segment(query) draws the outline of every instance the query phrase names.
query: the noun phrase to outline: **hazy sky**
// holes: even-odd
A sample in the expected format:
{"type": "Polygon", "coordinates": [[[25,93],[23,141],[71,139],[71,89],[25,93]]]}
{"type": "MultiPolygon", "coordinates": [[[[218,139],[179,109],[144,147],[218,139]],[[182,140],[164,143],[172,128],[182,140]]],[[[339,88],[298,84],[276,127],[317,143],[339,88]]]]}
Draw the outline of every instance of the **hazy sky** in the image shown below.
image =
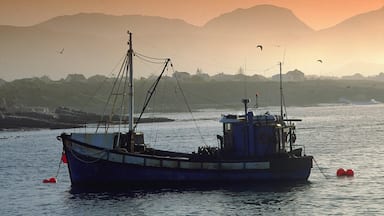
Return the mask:
{"type": "Polygon", "coordinates": [[[46,20],[55,16],[75,14],[81,12],[99,12],[109,14],[122,15],[136,14],[158,16],[182,19],[189,23],[196,25],[203,25],[211,19],[224,13],[229,12],[237,8],[248,8],[258,4],[271,4],[291,9],[300,19],[314,29],[320,29],[332,26],[354,15],[378,9],[384,6],[384,0],[0,0],[0,25],[32,25],[46,20]]]}

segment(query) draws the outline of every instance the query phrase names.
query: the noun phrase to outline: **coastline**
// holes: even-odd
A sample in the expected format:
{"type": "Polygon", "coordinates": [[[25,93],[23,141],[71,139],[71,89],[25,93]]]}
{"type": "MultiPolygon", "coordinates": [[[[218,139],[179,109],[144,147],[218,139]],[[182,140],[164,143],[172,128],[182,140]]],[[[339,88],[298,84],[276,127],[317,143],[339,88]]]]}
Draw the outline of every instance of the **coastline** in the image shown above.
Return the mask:
{"type": "MultiPolygon", "coordinates": [[[[103,116],[96,114],[83,112],[74,110],[60,108],[53,113],[27,112],[0,113],[0,131],[9,130],[37,129],[57,129],[74,128],[78,128],[85,127],[86,124],[95,124],[99,123],[103,116]]],[[[155,117],[153,118],[142,118],[139,123],[161,122],[165,122],[174,121],[174,120],[167,118],[160,117],[160,118],[155,117]]],[[[112,118],[112,123],[118,121],[118,119],[112,118]]]]}

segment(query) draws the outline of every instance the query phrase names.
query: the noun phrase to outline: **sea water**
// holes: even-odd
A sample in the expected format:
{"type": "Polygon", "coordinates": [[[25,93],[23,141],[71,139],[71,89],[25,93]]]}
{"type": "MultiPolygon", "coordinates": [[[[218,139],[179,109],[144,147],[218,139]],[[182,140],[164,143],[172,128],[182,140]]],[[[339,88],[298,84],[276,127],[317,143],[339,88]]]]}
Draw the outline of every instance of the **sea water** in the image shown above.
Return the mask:
{"type": "MultiPolygon", "coordinates": [[[[297,139],[296,144],[305,146],[305,154],[314,156],[315,162],[308,183],[272,185],[264,184],[208,187],[190,188],[170,188],[147,190],[129,190],[109,192],[83,191],[76,191],[71,188],[67,167],[63,163],[59,168],[62,145],[55,137],[64,132],[94,132],[92,126],[80,129],[54,130],[4,131],[0,133],[0,215],[180,215],[384,215],[384,209],[384,135],[384,105],[296,107],[288,107],[288,118],[301,118],[303,122],[297,122],[297,139]],[[355,177],[336,177],[337,168],[354,169],[355,177]],[[57,175],[58,180],[57,184],[44,184],[41,180],[57,175]]],[[[240,114],[240,112],[228,110],[202,110],[194,113],[160,113],[150,114],[145,117],[158,116],[176,119],[172,122],[145,124],[139,125],[138,130],[145,132],[145,142],[156,148],[186,152],[196,151],[198,146],[205,145],[217,146],[216,134],[221,134],[222,126],[218,121],[222,113],[240,114]]],[[[278,107],[256,109],[257,114],[262,114],[269,110],[272,114],[280,111],[278,107]]]]}

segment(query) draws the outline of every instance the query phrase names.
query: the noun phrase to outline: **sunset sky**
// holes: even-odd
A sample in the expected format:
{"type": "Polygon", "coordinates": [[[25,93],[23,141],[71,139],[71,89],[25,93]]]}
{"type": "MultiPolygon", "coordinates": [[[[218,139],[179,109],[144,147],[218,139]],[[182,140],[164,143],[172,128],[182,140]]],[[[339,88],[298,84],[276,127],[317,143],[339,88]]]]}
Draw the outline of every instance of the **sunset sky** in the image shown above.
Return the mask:
{"type": "Polygon", "coordinates": [[[125,15],[136,14],[158,16],[182,19],[191,24],[201,26],[211,19],[221,14],[226,13],[238,8],[248,8],[260,4],[271,4],[291,9],[300,19],[315,30],[326,28],[334,25],[354,15],[378,9],[384,6],[384,0],[0,0],[0,25],[14,25],[25,26],[35,24],[56,16],[76,14],[82,12],[97,12],[116,15],[125,15]]]}

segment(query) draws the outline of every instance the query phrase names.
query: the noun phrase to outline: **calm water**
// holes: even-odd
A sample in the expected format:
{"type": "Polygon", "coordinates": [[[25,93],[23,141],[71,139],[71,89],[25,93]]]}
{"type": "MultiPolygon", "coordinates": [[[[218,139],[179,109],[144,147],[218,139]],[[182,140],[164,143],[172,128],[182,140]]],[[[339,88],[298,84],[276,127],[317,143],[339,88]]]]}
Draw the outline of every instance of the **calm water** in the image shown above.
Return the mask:
{"type": "MultiPolygon", "coordinates": [[[[297,123],[297,144],[305,144],[305,152],[314,156],[318,166],[315,163],[308,183],[296,185],[269,185],[235,186],[228,188],[207,188],[169,189],[146,191],[142,190],[115,192],[80,192],[71,190],[68,173],[66,165],[62,165],[59,171],[57,184],[43,184],[41,180],[57,175],[62,145],[54,138],[65,130],[44,130],[34,131],[0,132],[0,215],[7,215],[384,215],[384,147],[383,143],[384,127],[384,105],[370,105],[368,106],[334,106],[295,108],[288,108],[289,117],[302,118],[303,122],[297,123]],[[335,173],[339,167],[352,168],[355,172],[355,178],[336,178],[335,173]]],[[[161,114],[178,120],[172,123],[145,124],[138,129],[146,133],[146,142],[157,148],[189,152],[197,150],[197,146],[206,144],[217,145],[216,134],[220,133],[221,126],[217,121],[221,113],[228,111],[206,110],[194,114],[195,121],[191,121],[191,114],[161,114]],[[200,135],[196,129],[195,125],[199,126],[200,135]]],[[[271,109],[278,112],[278,108],[271,109]]],[[[78,132],[86,129],[77,129],[78,132]]]]}

